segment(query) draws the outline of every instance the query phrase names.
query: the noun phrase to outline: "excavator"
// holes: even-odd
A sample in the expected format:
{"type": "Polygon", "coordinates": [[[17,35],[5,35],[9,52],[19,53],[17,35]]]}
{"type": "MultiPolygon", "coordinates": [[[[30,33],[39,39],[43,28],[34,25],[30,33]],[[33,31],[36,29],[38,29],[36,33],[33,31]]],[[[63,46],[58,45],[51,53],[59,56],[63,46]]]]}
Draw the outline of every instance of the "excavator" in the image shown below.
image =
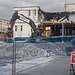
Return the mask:
{"type": "MultiPolygon", "coordinates": [[[[31,27],[33,29],[34,33],[32,34],[32,37],[37,37],[38,36],[37,34],[38,34],[37,32],[39,31],[40,29],[37,30],[35,23],[30,18],[26,17],[25,15],[21,14],[18,13],[18,11],[15,11],[14,14],[13,14],[9,24],[8,31],[7,35],[9,35],[12,32],[14,25],[17,19],[18,19],[26,23],[28,23],[31,27]]],[[[43,32],[40,31],[39,33],[41,33],[41,35],[40,36],[43,36],[44,35],[45,37],[50,37],[51,35],[50,36],[48,35],[48,32],[44,28],[42,29],[43,30],[43,32]],[[45,35],[44,34],[45,34],[45,35]]],[[[69,18],[65,16],[59,20],[58,20],[59,22],[65,19],[65,18],[69,18]]],[[[48,28],[48,29],[52,27],[45,27],[48,28]]],[[[51,31],[49,32],[49,34],[52,34],[50,33],[51,31]]],[[[51,30],[51,29],[50,29],[51,30]]]]}
{"type": "Polygon", "coordinates": [[[32,37],[36,37],[37,35],[36,31],[37,31],[36,25],[35,24],[31,19],[27,17],[22,14],[19,14],[18,11],[14,11],[16,12],[13,14],[9,24],[8,31],[9,34],[11,32],[16,21],[18,19],[24,22],[29,24],[32,28],[34,31],[34,33],[32,37]]]}
{"type": "Polygon", "coordinates": [[[45,34],[45,37],[49,37],[49,36],[43,27],[42,26],[43,30],[42,28],[43,32],[41,32],[39,28],[37,29],[35,24],[31,19],[27,17],[22,14],[19,14],[18,11],[15,11],[13,15],[12,16],[11,20],[10,21],[10,25],[8,29],[8,33],[10,33],[11,32],[16,21],[18,19],[24,22],[29,24],[33,30],[34,32],[32,35],[32,37],[42,36],[43,35],[38,35],[38,33],[40,34],[44,33],[42,34],[45,34]],[[40,31],[40,32],[39,33],[39,31],[40,31]]]}

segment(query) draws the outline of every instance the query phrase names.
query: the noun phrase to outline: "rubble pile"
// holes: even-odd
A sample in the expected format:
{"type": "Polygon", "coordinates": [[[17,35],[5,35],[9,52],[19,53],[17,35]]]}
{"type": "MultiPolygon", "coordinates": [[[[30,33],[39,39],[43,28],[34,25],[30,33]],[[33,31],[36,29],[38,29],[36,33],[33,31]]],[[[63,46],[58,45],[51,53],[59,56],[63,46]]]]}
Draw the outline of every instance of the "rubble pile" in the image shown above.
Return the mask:
{"type": "MultiPolygon", "coordinates": [[[[70,43],[64,43],[66,42],[62,43],[61,42],[51,43],[29,43],[17,42],[16,45],[16,61],[18,62],[26,60],[29,60],[42,57],[47,56],[66,56],[67,55],[66,50],[67,47],[70,46],[71,46],[74,51],[75,49],[75,47],[70,43]]],[[[13,43],[2,43],[4,44],[0,44],[0,66],[5,65],[9,63],[12,63],[12,59],[13,47],[13,43]]]]}

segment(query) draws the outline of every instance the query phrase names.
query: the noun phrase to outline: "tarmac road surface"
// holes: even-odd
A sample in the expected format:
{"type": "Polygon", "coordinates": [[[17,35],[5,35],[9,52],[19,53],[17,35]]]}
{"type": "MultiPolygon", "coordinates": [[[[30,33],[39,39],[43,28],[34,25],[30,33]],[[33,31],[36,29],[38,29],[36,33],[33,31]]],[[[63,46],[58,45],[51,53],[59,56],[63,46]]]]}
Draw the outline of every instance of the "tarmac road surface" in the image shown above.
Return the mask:
{"type": "Polygon", "coordinates": [[[41,64],[37,66],[33,67],[29,69],[18,72],[17,75],[70,75],[70,58],[72,57],[62,57],[55,59],[51,61],[49,61],[43,64],[41,64]]]}

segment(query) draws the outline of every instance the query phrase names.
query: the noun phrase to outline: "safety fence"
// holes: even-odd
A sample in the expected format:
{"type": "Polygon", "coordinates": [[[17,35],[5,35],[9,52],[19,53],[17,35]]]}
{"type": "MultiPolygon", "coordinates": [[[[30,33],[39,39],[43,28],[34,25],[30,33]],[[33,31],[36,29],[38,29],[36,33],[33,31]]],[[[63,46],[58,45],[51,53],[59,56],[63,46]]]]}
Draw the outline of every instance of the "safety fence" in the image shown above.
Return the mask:
{"type": "Polygon", "coordinates": [[[2,73],[2,74],[5,73],[5,74],[8,75],[12,74],[12,75],[15,75],[15,74],[18,68],[16,68],[16,63],[23,62],[23,61],[28,61],[28,60],[36,59],[36,58],[42,58],[42,57],[51,57],[51,56],[55,56],[56,57],[56,56],[67,56],[67,55],[70,55],[71,52],[75,50],[75,37],[56,37],[56,38],[45,38],[43,37],[43,38],[12,38],[12,39],[7,39],[5,38],[5,39],[0,39],[0,73],[2,73]],[[10,65],[13,65],[10,67],[10,70],[9,70],[10,72],[6,74],[6,72],[9,72],[7,70],[9,68],[10,65]],[[8,66],[5,68],[4,66],[8,66]],[[3,72],[3,71],[6,71],[6,72],[3,72]],[[6,68],[8,68],[6,69],[6,68]],[[11,73],[9,74],[9,73],[11,73]],[[4,67],[4,68],[3,67],[4,67]],[[5,68],[5,69],[4,68],[5,68]],[[5,69],[6,69],[6,70],[5,69]]]}

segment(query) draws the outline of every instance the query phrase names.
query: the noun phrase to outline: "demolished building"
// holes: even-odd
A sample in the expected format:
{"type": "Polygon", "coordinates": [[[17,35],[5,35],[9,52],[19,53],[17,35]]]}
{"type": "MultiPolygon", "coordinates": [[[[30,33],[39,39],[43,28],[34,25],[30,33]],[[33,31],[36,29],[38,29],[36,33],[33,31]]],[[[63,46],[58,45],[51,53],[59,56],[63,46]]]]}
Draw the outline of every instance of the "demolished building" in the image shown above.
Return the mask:
{"type": "MultiPolygon", "coordinates": [[[[27,17],[31,18],[34,22],[38,30],[40,30],[40,31],[37,32],[38,34],[38,36],[44,36],[44,34],[42,33],[45,33],[45,36],[48,35],[50,36],[48,37],[53,36],[64,36],[71,35],[75,35],[75,8],[74,10],[75,4],[69,4],[67,5],[66,3],[66,11],[64,12],[46,12],[42,10],[39,6],[29,7],[15,7],[14,10],[15,12],[17,10],[19,13],[25,15],[27,17]],[[42,31],[41,33],[41,29],[44,30],[43,32],[42,31]]],[[[17,21],[15,24],[14,29],[13,27],[14,33],[14,37],[30,37],[31,36],[33,31],[31,27],[29,25],[18,20],[17,21]]]]}
{"type": "Polygon", "coordinates": [[[75,16],[75,12],[74,11],[72,12],[64,12],[50,13],[44,13],[44,15],[45,17],[43,22],[41,23],[45,26],[51,26],[52,36],[62,36],[60,35],[64,36],[71,35],[75,35],[75,22],[73,17],[75,16]]]}

